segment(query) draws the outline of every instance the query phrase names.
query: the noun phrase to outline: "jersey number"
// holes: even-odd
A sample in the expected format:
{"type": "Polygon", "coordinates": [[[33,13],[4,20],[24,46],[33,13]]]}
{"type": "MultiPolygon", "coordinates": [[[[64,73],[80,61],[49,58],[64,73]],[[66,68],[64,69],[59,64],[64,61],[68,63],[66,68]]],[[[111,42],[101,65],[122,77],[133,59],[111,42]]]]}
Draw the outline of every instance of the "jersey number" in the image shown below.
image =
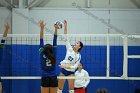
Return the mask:
{"type": "Polygon", "coordinates": [[[48,59],[46,59],[46,66],[52,66],[51,61],[48,59]]]}
{"type": "Polygon", "coordinates": [[[68,60],[72,61],[74,58],[73,59],[70,55],[68,58],[68,60]]]}

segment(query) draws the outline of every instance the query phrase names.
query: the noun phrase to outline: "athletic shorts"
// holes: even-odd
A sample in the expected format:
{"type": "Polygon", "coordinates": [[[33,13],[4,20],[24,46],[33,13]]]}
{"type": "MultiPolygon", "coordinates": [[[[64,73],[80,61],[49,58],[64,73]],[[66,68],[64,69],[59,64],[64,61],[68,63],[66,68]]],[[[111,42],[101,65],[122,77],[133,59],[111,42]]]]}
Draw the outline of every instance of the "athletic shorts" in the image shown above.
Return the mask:
{"type": "Polygon", "coordinates": [[[0,83],[1,81],[1,76],[0,78],[0,83]]]}
{"type": "Polygon", "coordinates": [[[44,87],[58,87],[58,81],[57,76],[49,76],[45,77],[42,77],[41,82],[41,86],[44,87]]]}
{"type": "Polygon", "coordinates": [[[81,87],[82,88],[74,88],[74,93],[86,93],[85,89],[81,87]]]}
{"type": "Polygon", "coordinates": [[[70,76],[68,75],[74,74],[74,72],[68,71],[63,68],[61,69],[61,73],[62,73],[66,76],[70,76]]]}

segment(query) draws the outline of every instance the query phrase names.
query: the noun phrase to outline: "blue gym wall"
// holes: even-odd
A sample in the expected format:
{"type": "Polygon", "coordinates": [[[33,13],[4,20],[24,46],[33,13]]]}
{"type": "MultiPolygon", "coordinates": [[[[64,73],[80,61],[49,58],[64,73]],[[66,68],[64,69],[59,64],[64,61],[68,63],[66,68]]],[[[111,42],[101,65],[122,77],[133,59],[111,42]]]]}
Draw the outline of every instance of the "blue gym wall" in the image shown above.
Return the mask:
{"type": "MultiPolygon", "coordinates": [[[[0,69],[1,75],[6,76],[40,76],[40,67],[38,50],[38,46],[36,45],[13,45],[11,46],[6,46],[4,54],[3,62],[1,65],[0,69]]],[[[104,46],[84,46],[83,50],[81,51],[82,57],[82,61],[84,65],[84,68],[88,71],[90,76],[105,76],[106,74],[106,47],[104,46]]],[[[88,93],[96,93],[97,88],[107,88],[107,90],[111,93],[135,93],[135,89],[140,89],[140,81],[118,80],[91,80],[90,83],[87,88],[88,89],[88,93]]],[[[2,80],[3,86],[3,93],[40,93],[40,80],[2,80]]],[[[121,46],[111,46],[110,49],[111,49],[110,58],[110,67],[111,71],[110,72],[110,76],[120,77],[122,75],[123,67],[122,69],[123,59],[123,47],[121,46]]],[[[136,59],[129,59],[128,71],[128,75],[131,76],[139,76],[140,78],[140,67],[139,69],[140,64],[140,60],[136,59]]],[[[66,52],[65,46],[58,46],[57,57],[58,63],[58,65],[60,61],[64,59],[65,55],[65,50],[66,52]]],[[[129,49],[129,54],[140,54],[140,47],[138,46],[130,46],[129,49]]],[[[63,93],[68,93],[67,90],[67,82],[66,84],[63,93]]],[[[57,66],[58,71],[58,75],[60,70],[57,66]]]]}

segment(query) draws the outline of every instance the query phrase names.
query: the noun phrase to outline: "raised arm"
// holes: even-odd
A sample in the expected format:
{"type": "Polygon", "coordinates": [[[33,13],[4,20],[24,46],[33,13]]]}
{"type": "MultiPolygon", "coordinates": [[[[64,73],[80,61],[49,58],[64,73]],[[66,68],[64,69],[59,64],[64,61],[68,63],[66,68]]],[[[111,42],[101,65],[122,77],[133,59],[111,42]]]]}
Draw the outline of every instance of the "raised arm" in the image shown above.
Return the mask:
{"type": "Polygon", "coordinates": [[[43,20],[40,20],[40,48],[44,46],[44,40],[43,42],[44,33],[44,29],[45,25],[43,20]]]}
{"type": "Polygon", "coordinates": [[[7,24],[9,23],[5,24],[5,30],[3,34],[3,37],[7,37],[8,32],[10,28],[9,24],[7,24]]]}
{"type": "MultiPolygon", "coordinates": [[[[3,39],[1,40],[1,44],[5,44],[5,40],[7,36],[8,32],[10,28],[9,24],[7,24],[9,23],[5,24],[5,29],[3,35],[3,39]]],[[[1,47],[2,47],[2,46],[1,45],[1,47]]]]}
{"type": "Polygon", "coordinates": [[[56,58],[56,53],[57,49],[56,51],[57,47],[57,35],[58,25],[55,24],[54,27],[55,28],[53,40],[53,49],[54,55],[56,58]]]}
{"type": "Polygon", "coordinates": [[[57,35],[58,25],[55,24],[54,27],[55,28],[53,41],[53,46],[56,47],[57,45],[57,35]]]}
{"type": "Polygon", "coordinates": [[[67,22],[68,21],[64,20],[64,33],[66,44],[67,51],[68,50],[72,50],[72,46],[71,46],[67,36],[67,22]]]}
{"type": "Polygon", "coordinates": [[[3,38],[0,43],[0,64],[2,62],[3,54],[3,49],[5,46],[5,40],[7,36],[8,32],[10,28],[9,24],[7,24],[9,23],[5,24],[5,30],[3,34],[3,38]]]}
{"type": "Polygon", "coordinates": [[[64,20],[64,33],[66,36],[67,32],[67,22],[68,21],[64,20]]]}

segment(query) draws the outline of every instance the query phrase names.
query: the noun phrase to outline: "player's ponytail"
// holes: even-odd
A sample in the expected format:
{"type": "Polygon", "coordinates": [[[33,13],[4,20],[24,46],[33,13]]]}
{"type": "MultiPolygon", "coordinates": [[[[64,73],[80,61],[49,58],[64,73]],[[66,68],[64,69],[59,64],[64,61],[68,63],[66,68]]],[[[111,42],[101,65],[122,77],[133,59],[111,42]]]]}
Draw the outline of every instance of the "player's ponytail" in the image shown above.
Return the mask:
{"type": "Polygon", "coordinates": [[[80,45],[80,49],[79,47],[78,52],[83,48],[83,43],[80,41],[79,40],[80,45]]]}
{"type": "Polygon", "coordinates": [[[47,58],[51,60],[52,64],[56,64],[56,58],[54,57],[53,50],[53,46],[51,44],[47,44],[44,46],[44,50],[46,57],[47,55],[47,58]]]}

